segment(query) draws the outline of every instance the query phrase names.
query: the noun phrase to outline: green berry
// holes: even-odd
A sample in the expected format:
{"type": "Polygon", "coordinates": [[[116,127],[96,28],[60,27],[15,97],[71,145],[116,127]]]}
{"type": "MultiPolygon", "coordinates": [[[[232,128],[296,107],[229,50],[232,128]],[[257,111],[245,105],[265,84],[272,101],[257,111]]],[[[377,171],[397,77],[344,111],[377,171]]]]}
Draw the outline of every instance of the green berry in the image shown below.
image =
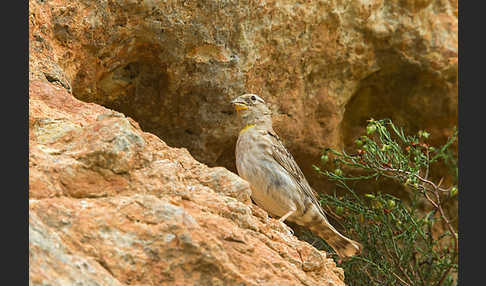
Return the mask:
{"type": "Polygon", "coordinates": [[[451,188],[450,192],[450,196],[452,197],[458,194],[458,191],[457,186],[456,188],[455,186],[451,188]]]}
{"type": "Polygon", "coordinates": [[[385,144],[384,144],[381,149],[381,151],[387,151],[391,149],[391,147],[389,145],[385,144]]]}
{"type": "Polygon", "coordinates": [[[329,159],[328,155],[322,155],[321,157],[321,161],[323,165],[327,163],[329,160],[329,159]]]}
{"type": "Polygon", "coordinates": [[[421,129],[418,133],[419,137],[424,137],[426,140],[430,135],[431,134],[426,131],[422,131],[421,129]]]}
{"type": "Polygon", "coordinates": [[[335,175],[340,176],[341,176],[343,172],[342,171],[342,170],[338,168],[334,170],[335,175]]]}
{"type": "Polygon", "coordinates": [[[376,130],[376,125],[372,124],[371,124],[367,126],[367,134],[371,134],[375,132],[376,130]]]}

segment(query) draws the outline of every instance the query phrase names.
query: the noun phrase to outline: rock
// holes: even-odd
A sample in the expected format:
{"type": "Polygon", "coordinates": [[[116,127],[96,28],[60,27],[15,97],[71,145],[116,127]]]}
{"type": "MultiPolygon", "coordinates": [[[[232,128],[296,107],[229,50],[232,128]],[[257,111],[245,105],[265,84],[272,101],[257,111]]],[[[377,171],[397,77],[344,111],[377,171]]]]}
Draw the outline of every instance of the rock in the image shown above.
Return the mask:
{"type": "MultiPolygon", "coordinates": [[[[169,146],[186,147],[196,159],[211,166],[223,166],[234,172],[234,144],[240,127],[229,103],[231,99],[245,92],[257,93],[270,103],[274,112],[275,128],[301,167],[312,185],[319,191],[326,191],[325,180],[317,176],[311,166],[319,162],[320,152],[324,147],[348,147],[365,127],[367,119],[389,117],[410,132],[426,129],[432,134],[429,144],[443,143],[457,122],[457,77],[458,41],[457,0],[383,1],[307,1],[300,3],[284,0],[256,1],[125,1],[75,1],[57,0],[43,1],[29,0],[29,78],[51,82],[73,93],[79,99],[100,104],[134,118],[143,129],[161,137],[169,146]]],[[[57,132],[75,132],[61,122],[46,123],[57,132]]],[[[106,166],[111,159],[91,156],[91,163],[106,166]]],[[[130,156],[136,156],[138,148],[126,137],[129,147],[130,156]]],[[[114,172],[124,172],[126,161],[114,172]]]]}
{"type": "Polygon", "coordinates": [[[85,103],[74,98],[64,87],[48,82],[32,79],[29,89],[29,285],[289,285],[344,285],[343,271],[323,252],[289,234],[280,228],[280,224],[251,202],[248,183],[223,167],[211,168],[195,160],[186,149],[170,147],[156,136],[142,131],[134,120],[119,113],[92,103],[85,103]]]}
{"type": "Polygon", "coordinates": [[[80,253],[72,253],[70,249],[65,246],[63,241],[55,231],[54,232],[48,227],[34,214],[29,214],[29,275],[30,281],[29,285],[46,285],[46,281],[51,285],[114,285],[119,286],[123,285],[101,264],[93,258],[80,253]]]}

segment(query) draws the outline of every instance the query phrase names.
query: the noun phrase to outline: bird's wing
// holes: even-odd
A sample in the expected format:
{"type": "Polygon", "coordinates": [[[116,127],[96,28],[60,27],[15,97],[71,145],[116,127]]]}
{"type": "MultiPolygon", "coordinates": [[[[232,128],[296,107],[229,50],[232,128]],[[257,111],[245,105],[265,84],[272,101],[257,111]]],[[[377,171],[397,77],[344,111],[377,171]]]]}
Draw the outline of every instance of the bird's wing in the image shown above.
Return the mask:
{"type": "Polygon", "coordinates": [[[275,160],[286,170],[291,177],[297,184],[299,186],[299,190],[303,192],[307,196],[308,196],[325,217],[324,213],[317,199],[317,194],[310,186],[301,170],[295,161],[293,157],[285,147],[280,139],[276,133],[272,131],[268,131],[268,135],[272,138],[269,139],[272,141],[272,155],[275,160]]]}

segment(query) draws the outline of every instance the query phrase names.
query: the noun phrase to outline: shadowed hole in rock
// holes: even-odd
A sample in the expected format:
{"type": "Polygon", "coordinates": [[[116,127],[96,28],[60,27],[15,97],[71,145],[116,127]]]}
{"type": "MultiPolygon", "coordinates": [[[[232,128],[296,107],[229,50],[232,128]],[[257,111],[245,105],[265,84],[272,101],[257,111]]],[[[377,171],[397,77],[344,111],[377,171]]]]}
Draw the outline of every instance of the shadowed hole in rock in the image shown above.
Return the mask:
{"type": "MultiPolygon", "coordinates": [[[[223,166],[235,172],[234,157],[234,148],[236,140],[237,132],[229,133],[227,129],[228,120],[235,120],[234,113],[229,103],[220,98],[229,92],[204,80],[197,80],[206,76],[214,67],[205,64],[183,63],[180,69],[186,73],[184,78],[172,78],[174,69],[173,64],[165,57],[166,53],[162,48],[138,44],[141,48],[135,48],[132,57],[125,55],[130,61],[119,64],[110,70],[96,74],[88,73],[89,67],[82,67],[73,81],[73,93],[78,99],[99,104],[122,113],[138,122],[144,131],[155,134],[171,147],[186,147],[197,160],[211,166],[223,166]],[[227,138],[229,134],[235,134],[231,143],[227,138]]],[[[109,62],[107,52],[99,53],[105,62],[109,62]]],[[[87,66],[93,63],[84,63],[87,66]]]]}
{"type": "MultiPolygon", "coordinates": [[[[450,87],[442,85],[444,79],[438,79],[435,75],[421,71],[417,66],[399,64],[392,67],[384,68],[362,80],[356,92],[346,106],[341,131],[344,145],[349,153],[356,149],[355,140],[361,135],[366,135],[366,127],[370,118],[377,119],[390,118],[395,125],[404,129],[405,134],[411,135],[416,134],[420,130],[427,129],[432,135],[427,141],[431,146],[444,144],[448,137],[452,132],[452,128],[458,123],[454,120],[457,115],[457,99],[444,96],[444,94],[451,94],[450,87]]],[[[396,183],[388,180],[380,180],[379,184],[374,180],[370,180],[368,184],[360,184],[360,190],[364,192],[373,192],[379,190],[385,190],[403,198],[404,188],[396,183]]],[[[438,168],[432,168],[431,179],[439,180],[441,174],[447,173],[445,165],[438,168]]]]}

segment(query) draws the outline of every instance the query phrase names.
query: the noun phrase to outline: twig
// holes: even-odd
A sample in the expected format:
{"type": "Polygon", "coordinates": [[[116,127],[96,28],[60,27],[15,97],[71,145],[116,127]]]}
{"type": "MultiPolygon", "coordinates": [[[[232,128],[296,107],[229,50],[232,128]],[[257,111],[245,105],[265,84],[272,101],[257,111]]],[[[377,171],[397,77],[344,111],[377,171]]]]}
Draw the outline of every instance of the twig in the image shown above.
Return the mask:
{"type": "MultiPolygon", "coordinates": [[[[427,163],[426,168],[426,172],[424,178],[426,180],[428,179],[429,171],[430,164],[429,163],[427,163]]],[[[429,162],[429,150],[427,147],[426,151],[427,161],[428,162],[429,162]]]]}
{"type": "Polygon", "coordinates": [[[452,268],[453,265],[451,264],[449,267],[444,273],[439,281],[436,285],[438,286],[442,285],[442,284],[445,280],[445,279],[452,268]]]}
{"type": "Polygon", "coordinates": [[[401,169],[396,169],[385,167],[377,167],[377,169],[383,172],[393,172],[401,174],[410,175],[412,175],[420,181],[429,185],[434,189],[436,189],[442,192],[448,192],[448,190],[439,187],[431,181],[420,176],[416,174],[412,174],[410,171],[406,171],[401,169]]]}
{"type": "MultiPolygon", "coordinates": [[[[409,282],[413,284],[413,283],[409,276],[408,276],[400,265],[400,259],[396,253],[395,251],[396,262],[395,262],[398,268],[402,274],[406,277],[409,282]]],[[[383,244],[385,251],[389,257],[394,257],[390,252],[386,244],[383,244]]],[[[392,274],[405,284],[408,285],[406,282],[401,279],[398,275],[393,272],[391,272],[392,274]]]]}
{"type": "Polygon", "coordinates": [[[401,282],[405,285],[409,286],[411,285],[407,283],[396,274],[393,272],[391,273],[401,282]]]}

